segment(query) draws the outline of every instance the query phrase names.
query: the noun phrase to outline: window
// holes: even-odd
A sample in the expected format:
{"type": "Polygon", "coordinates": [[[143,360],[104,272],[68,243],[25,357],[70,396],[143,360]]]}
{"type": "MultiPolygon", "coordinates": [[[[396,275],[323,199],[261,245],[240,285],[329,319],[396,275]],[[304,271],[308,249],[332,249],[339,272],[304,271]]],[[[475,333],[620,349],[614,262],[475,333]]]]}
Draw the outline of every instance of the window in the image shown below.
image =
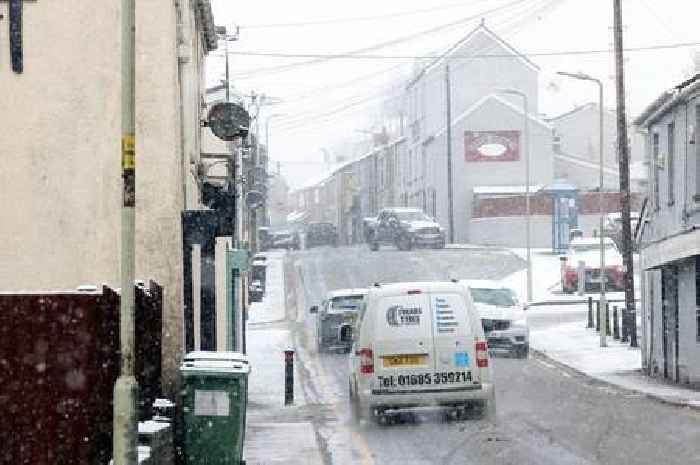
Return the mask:
{"type": "Polygon", "coordinates": [[[675,175],[674,169],[675,133],[675,126],[673,122],[667,125],[667,138],[668,152],[666,162],[668,194],[668,205],[673,205],[675,201],[674,189],[675,175]]]}
{"type": "Polygon", "coordinates": [[[657,210],[660,208],[659,193],[659,170],[658,166],[659,146],[659,133],[653,133],[652,140],[652,156],[651,165],[653,180],[652,184],[654,209],[657,210]]]}

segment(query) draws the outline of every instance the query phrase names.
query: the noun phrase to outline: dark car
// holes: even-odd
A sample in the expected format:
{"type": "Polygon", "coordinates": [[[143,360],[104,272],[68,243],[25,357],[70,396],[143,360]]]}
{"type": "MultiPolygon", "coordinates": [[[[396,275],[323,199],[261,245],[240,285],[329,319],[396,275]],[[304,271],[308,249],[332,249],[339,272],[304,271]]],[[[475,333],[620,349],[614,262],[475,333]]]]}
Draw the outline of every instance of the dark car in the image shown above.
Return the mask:
{"type": "Polygon", "coordinates": [[[305,237],[305,247],[309,248],[322,245],[328,245],[337,246],[337,232],[335,227],[332,223],[326,222],[313,222],[315,223],[310,223],[306,226],[305,237]]]}
{"type": "Polygon", "coordinates": [[[443,230],[437,222],[425,214],[422,210],[415,208],[389,208],[381,211],[377,218],[376,225],[372,228],[368,242],[372,251],[378,250],[381,245],[394,245],[400,250],[409,250],[415,247],[445,248],[445,235],[443,230]]]}
{"type": "Polygon", "coordinates": [[[290,250],[300,250],[300,239],[299,234],[295,231],[285,230],[281,230],[283,231],[278,231],[272,234],[270,248],[278,248],[290,250]]]}

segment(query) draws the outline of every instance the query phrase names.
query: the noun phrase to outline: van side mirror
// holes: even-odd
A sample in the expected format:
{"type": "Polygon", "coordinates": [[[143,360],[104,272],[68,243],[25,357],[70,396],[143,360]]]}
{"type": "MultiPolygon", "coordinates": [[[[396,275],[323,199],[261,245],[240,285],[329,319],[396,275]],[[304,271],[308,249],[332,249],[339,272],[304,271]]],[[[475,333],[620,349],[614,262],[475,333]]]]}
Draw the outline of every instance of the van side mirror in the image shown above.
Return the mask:
{"type": "Polygon", "coordinates": [[[309,310],[309,313],[313,314],[317,314],[318,312],[318,306],[316,305],[312,306],[311,306],[309,310]]]}

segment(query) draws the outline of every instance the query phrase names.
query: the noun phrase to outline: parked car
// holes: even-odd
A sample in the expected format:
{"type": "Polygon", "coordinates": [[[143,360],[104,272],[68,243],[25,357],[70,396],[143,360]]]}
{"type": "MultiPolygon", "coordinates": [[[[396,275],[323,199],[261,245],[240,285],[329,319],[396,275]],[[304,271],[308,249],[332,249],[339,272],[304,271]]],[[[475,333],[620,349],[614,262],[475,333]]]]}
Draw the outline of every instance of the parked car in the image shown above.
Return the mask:
{"type": "Polygon", "coordinates": [[[262,284],[260,280],[253,280],[249,286],[248,293],[249,298],[250,302],[261,302],[263,298],[264,293],[264,289],[262,284]]]}
{"type": "Polygon", "coordinates": [[[377,223],[372,229],[369,241],[370,249],[375,252],[382,245],[394,245],[400,250],[409,250],[417,246],[424,246],[436,248],[445,248],[445,234],[443,229],[436,221],[425,214],[421,209],[411,208],[388,208],[381,211],[377,218],[377,223]]]}
{"type": "Polygon", "coordinates": [[[352,340],[342,336],[353,328],[367,293],[367,289],[342,289],[329,292],[325,299],[320,306],[314,306],[310,307],[310,313],[317,314],[316,322],[317,346],[319,352],[334,350],[349,352],[352,344],[352,340]]]}
{"type": "Polygon", "coordinates": [[[271,242],[270,248],[280,248],[290,250],[300,250],[300,238],[298,232],[294,231],[286,230],[283,230],[272,233],[271,242]]]}
{"type": "Polygon", "coordinates": [[[377,221],[377,217],[365,217],[362,221],[362,230],[363,240],[367,243],[369,243],[373,233],[374,228],[376,227],[377,221]]]}
{"type": "Polygon", "coordinates": [[[305,248],[309,248],[322,245],[328,245],[337,246],[337,233],[336,228],[331,222],[312,222],[307,225],[305,231],[305,248]]]}
{"type": "MultiPolygon", "coordinates": [[[[585,265],[585,290],[595,290],[600,288],[601,279],[600,238],[578,238],[571,241],[566,256],[563,289],[565,293],[574,293],[578,287],[578,273],[577,269],[579,261],[583,261],[585,265]]],[[[604,241],[606,289],[613,290],[624,290],[624,278],[622,257],[615,244],[611,238],[605,237],[604,241]]]]}
{"type": "Polygon", "coordinates": [[[350,357],[349,393],[354,418],[359,419],[366,415],[381,421],[387,421],[393,412],[420,407],[447,407],[459,417],[474,408],[479,412],[492,414],[495,407],[494,387],[487,343],[478,313],[472,302],[467,288],[456,282],[429,282],[425,283],[401,283],[382,285],[376,284],[369,289],[363,310],[353,332],[354,345],[350,357]]]}
{"type": "Polygon", "coordinates": [[[529,351],[529,329],[525,311],[523,306],[519,301],[514,290],[505,286],[499,282],[487,280],[460,281],[469,288],[472,299],[479,313],[484,331],[487,338],[490,350],[507,352],[512,355],[521,358],[527,358],[529,351]]]}
{"type": "Polygon", "coordinates": [[[260,251],[266,251],[272,247],[272,235],[269,227],[259,227],[258,230],[258,246],[260,251]]]}
{"type": "MultiPolygon", "coordinates": [[[[621,213],[617,212],[606,214],[606,219],[604,227],[604,235],[611,238],[615,243],[618,249],[622,250],[622,218],[621,213]]],[[[631,212],[630,217],[631,234],[634,235],[640,217],[639,213],[631,212]]],[[[637,250],[637,243],[633,240],[633,250],[637,250]]]]}

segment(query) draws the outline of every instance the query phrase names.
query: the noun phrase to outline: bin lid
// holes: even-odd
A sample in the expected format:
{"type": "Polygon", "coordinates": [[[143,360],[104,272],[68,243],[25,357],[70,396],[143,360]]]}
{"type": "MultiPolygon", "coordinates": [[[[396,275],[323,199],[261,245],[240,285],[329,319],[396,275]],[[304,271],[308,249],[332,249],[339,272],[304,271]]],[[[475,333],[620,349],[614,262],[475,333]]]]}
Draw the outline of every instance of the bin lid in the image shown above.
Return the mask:
{"type": "Polygon", "coordinates": [[[223,351],[219,352],[211,351],[193,351],[185,355],[181,368],[182,373],[190,373],[194,372],[201,373],[224,374],[246,374],[250,372],[250,367],[248,357],[244,354],[237,352],[233,352],[223,351]]]}

